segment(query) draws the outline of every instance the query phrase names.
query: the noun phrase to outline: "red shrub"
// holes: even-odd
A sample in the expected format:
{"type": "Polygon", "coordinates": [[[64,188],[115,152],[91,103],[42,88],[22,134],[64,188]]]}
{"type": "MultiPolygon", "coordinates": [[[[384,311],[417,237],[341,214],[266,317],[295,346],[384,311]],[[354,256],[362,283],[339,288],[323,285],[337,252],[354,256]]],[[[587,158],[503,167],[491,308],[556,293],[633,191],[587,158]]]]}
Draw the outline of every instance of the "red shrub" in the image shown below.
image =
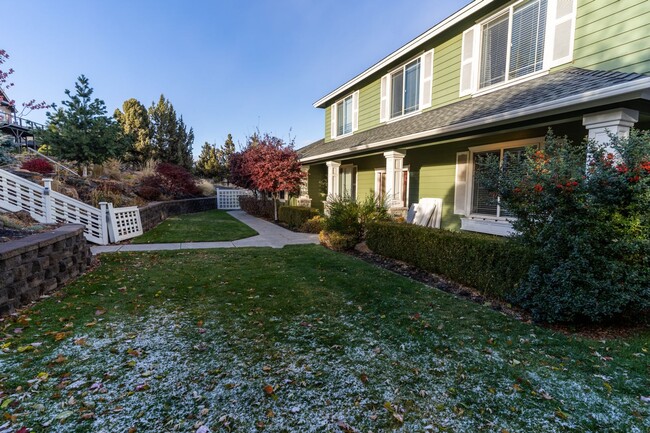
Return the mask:
{"type": "Polygon", "coordinates": [[[156,168],[157,175],[162,181],[163,186],[168,194],[172,195],[175,198],[182,198],[200,195],[200,191],[197,186],[193,177],[185,168],[177,165],[166,163],[160,163],[156,168]]]}
{"type": "Polygon", "coordinates": [[[149,201],[154,201],[159,199],[161,195],[160,189],[150,186],[142,185],[135,190],[136,194],[142,198],[149,201]]]}
{"type": "Polygon", "coordinates": [[[45,159],[41,158],[35,158],[23,162],[21,166],[22,169],[42,174],[44,175],[53,173],[54,169],[53,165],[45,159]]]}

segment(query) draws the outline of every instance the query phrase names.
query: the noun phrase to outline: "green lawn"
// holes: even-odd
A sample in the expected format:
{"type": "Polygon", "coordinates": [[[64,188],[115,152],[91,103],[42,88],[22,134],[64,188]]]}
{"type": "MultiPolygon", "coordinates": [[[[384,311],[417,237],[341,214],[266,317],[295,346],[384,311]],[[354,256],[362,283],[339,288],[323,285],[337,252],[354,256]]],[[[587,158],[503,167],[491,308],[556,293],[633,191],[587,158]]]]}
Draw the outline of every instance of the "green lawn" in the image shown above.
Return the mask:
{"type": "Polygon", "coordinates": [[[319,246],[311,245],[269,249],[196,250],[102,255],[100,267],[65,288],[64,292],[0,323],[0,425],[11,422],[10,432],[24,426],[35,432],[151,432],[174,431],[247,432],[647,432],[650,428],[649,334],[612,341],[596,341],[567,337],[511,318],[319,246]]]}
{"type": "Polygon", "coordinates": [[[170,217],[153,229],[138,237],[133,239],[133,244],[164,243],[195,242],[232,241],[257,235],[257,232],[228,214],[225,210],[212,210],[204,212],[170,217]]]}

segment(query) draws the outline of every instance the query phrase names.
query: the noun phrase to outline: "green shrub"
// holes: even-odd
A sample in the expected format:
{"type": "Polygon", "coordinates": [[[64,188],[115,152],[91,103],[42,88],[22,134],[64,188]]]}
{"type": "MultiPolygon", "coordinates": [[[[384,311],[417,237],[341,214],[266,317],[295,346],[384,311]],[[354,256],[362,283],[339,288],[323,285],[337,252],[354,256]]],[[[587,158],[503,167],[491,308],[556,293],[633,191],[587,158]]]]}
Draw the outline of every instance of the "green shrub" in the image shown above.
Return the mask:
{"type": "Polygon", "coordinates": [[[274,209],[273,200],[265,197],[246,196],[242,195],[239,199],[240,208],[252,216],[273,220],[274,218],[274,209]]]}
{"type": "Polygon", "coordinates": [[[306,221],[300,226],[299,230],[300,232],[317,234],[321,232],[324,228],[324,219],[320,216],[314,216],[314,217],[306,221]]]}
{"type": "Polygon", "coordinates": [[[376,253],[409,263],[424,270],[442,275],[458,283],[473,287],[486,294],[507,300],[529,268],[530,255],[525,249],[509,239],[475,233],[457,232],[429,228],[408,224],[390,222],[368,223],[366,240],[368,247],[376,253]]]}
{"type": "Polygon", "coordinates": [[[335,251],[344,251],[353,249],[357,243],[358,239],[354,235],[348,234],[344,234],[334,231],[330,232],[322,231],[319,234],[319,239],[322,244],[330,248],[335,251]]]}
{"type": "Polygon", "coordinates": [[[493,159],[484,161],[481,165],[484,186],[501,197],[501,204],[517,219],[513,221],[519,240],[535,253],[533,264],[519,288],[515,301],[532,312],[535,319],[545,321],[601,321],[625,314],[642,314],[650,308],[650,133],[631,130],[629,140],[612,136],[607,146],[595,143],[577,146],[549,134],[543,149],[530,149],[518,163],[510,163],[506,171],[493,159]]]}
{"type": "Polygon", "coordinates": [[[296,229],[300,228],[303,224],[311,218],[319,215],[319,211],[314,208],[310,208],[302,206],[281,206],[278,211],[278,215],[279,221],[286,223],[291,228],[296,229]]]}
{"type": "Polygon", "coordinates": [[[363,201],[357,201],[348,197],[337,197],[330,200],[326,205],[329,213],[324,222],[324,230],[327,232],[335,232],[344,235],[353,237],[355,240],[355,244],[361,241],[365,236],[365,228],[367,223],[379,221],[385,221],[390,219],[386,205],[372,195],[368,195],[363,201]]]}

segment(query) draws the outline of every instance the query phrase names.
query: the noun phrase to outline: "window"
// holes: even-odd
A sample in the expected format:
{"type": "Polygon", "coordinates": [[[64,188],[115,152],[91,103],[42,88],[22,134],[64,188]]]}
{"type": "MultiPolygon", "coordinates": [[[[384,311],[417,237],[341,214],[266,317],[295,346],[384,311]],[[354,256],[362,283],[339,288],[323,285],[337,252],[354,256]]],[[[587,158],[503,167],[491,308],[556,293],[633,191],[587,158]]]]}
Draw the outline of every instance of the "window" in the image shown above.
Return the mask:
{"type": "Polygon", "coordinates": [[[343,100],[337,103],[337,131],[336,135],[338,136],[350,133],[352,132],[352,94],[343,100]]]}
{"type": "MultiPolygon", "coordinates": [[[[375,194],[379,201],[382,202],[386,200],[386,173],[385,169],[375,169],[375,194]]],[[[408,167],[402,169],[402,206],[407,207],[408,203],[409,181],[409,171],[408,167]]]]}
{"type": "Polygon", "coordinates": [[[408,64],[391,74],[391,118],[400,116],[419,110],[420,80],[420,58],[408,64]]]}
{"type": "Polygon", "coordinates": [[[339,193],[341,197],[345,197],[353,199],[357,198],[356,197],[356,182],[357,170],[355,166],[350,165],[346,166],[341,166],[339,173],[339,193]]]}
{"type": "Polygon", "coordinates": [[[355,92],[339,101],[331,105],[331,137],[334,138],[345,136],[352,133],[358,129],[358,118],[359,96],[359,91],[355,91],[355,92]]]}
{"type": "Polygon", "coordinates": [[[471,94],[479,90],[506,83],[572,61],[575,35],[576,0],[520,0],[479,24],[472,26],[463,33],[461,59],[460,96],[471,94]]]}
{"type": "Polygon", "coordinates": [[[481,152],[477,152],[473,154],[474,169],[473,178],[472,193],[471,214],[487,215],[497,217],[505,217],[510,216],[499,204],[499,200],[494,198],[480,183],[481,174],[479,164],[480,160],[490,155],[494,155],[499,158],[502,168],[506,171],[508,166],[521,160],[524,156],[526,147],[521,147],[507,148],[481,152]]]}
{"type": "Polygon", "coordinates": [[[505,13],[489,21],[482,25],[480,75],[479,89],[485,87],[527,75],[542,70],[546,27],[547,0],[532,0],[511,8],[505,13]]]}

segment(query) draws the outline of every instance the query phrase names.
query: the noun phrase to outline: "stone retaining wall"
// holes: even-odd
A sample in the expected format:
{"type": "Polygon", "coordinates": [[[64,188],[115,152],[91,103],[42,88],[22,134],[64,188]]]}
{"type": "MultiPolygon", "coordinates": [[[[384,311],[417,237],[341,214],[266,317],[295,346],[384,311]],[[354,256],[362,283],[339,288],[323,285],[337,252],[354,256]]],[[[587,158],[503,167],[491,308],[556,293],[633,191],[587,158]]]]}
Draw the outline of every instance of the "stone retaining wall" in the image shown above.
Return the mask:
{"type": "Polygon", "coordinates": [[[139,208],[140,216],[144,233],[150,230],[169,217],[182,214],[195,213],[215,209],[217,208],[216,197],[208,197],[193,199],[179,200],[164,202],[151,203],[146,206],[139,208]]]}
{"type": "Polygon", "coordinates": [[[51,232],[35,234],[24,238],[0,244],[0,315],[9,312],[38,298],[42,295],[61,287],[83,273],[91,263],[92,257],[89,247],[83,235],[84,226],[77,224],[69,224],[58,228],[51,232]]]}

